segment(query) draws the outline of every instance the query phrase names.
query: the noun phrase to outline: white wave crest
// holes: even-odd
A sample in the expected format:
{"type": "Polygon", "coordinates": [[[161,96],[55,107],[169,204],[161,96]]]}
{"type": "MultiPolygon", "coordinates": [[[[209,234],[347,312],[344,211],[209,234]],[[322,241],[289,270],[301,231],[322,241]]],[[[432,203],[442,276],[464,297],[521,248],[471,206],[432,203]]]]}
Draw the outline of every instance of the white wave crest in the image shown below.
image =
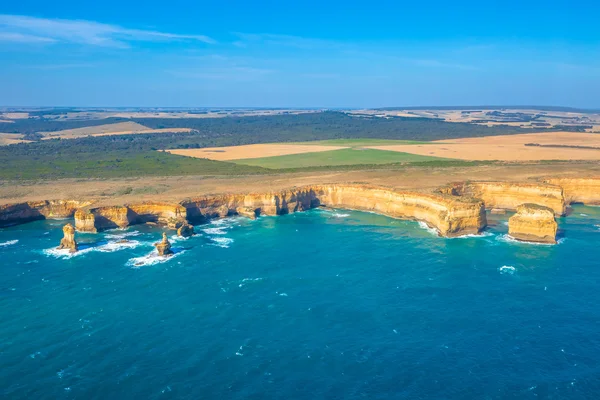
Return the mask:
{"type": "Polygon", "coordinates": [[[214,245],[220,247],[225,248],[229,248],[230,244],[231,244],[235,241],[234,240],[230,238],[220,237],[216,237],[214,238],[210,238],[214,243],[215,241],[214,245]]]}
{"type": "Polygon", "coordinates": [[[514,238],[507,234],[503,234],[505,235],[500,235],[496,237],[496,240],[507,243],[512,243],[528,245],[547,246],[554,246],[558,244],[563,244],[566,239],[567,238],[562,238],[558,240],[556,244],[548,243],[531,242],[518,240],[514,238]]]}
{"type": "Polygon", "coordinates": [[[86,244],[81,245],[78,251],[74,253],[70,253],[68,249],[62,249],[54,248],[46,249],[42,251],[45,255],[63,259],[68,259],[92,252],[98,251],[99,252],[113,252],[125,249],[132,249],[143,245],[147,245],[149,244],[133,240],[128,240],[123,242],[113,241],[95,246],[86,245],[86,244]]]}
{"type": "Polygon", "coordinates": [[[120,242],[110,242],[96,248],[95,250],[103,252],[111,252],[118,251],[124,249],[130,249],[135,248],[143,244],[139,241],[131,240],[120,242]]]}
{"type": "Polygon", "coordinates": [[[508,274],[512,275],[516,272],[516,268],[512,266],[503,266],[498,269],[499,270],[501,274],[508,274]]]}
{"type": "Polygon", "coordinates": [[[339,218],[343,218],[351,216],[349,215],[351,214],[338,213],[336,212],[332,214],[334,217],[339,218]]]}
{"type": "Polygon", "coordinates": [[[418,221],[419,226],[423,229],[432,234],[432,235],[439,236],[439,231],[436,229],[431,227],[426,223],[422,221],[418,221]]]}
{"type": "Polygon", "coordinates": [[[167,262],[173,259],[179,255],[185,253],[185,250],[178,250],[174,249],[174,254],[167,256],[159,256],[156,250],[144,256],[132,258],[127,261],[126,265],[134,268],[138,268],[157,264],[167,262]]]}
{"type": "Polygon", "coordinates": [[[123,239],[128,237],[137,236],[141,235],[141,232],[137,231],[130,231],[126,232],[117,234],[106,234],[104,237],[108,239],[123,239]]]}
{"type": "Polygon", "coordinates": [[[19,242],[19,240],[17,239],[13,240],[11,240],[4,242],[0,243],[0,247],[4,247],[8,246],[13,245],[19,242]]]}
{"type": "Polygon", "coordinates": [[[227,234],[224,227],[219,227],[215,228],[208,228],[201,230],[205,233],[209,235],[223,235],[227,234]]]}
{"type": "Polygon", "coordinates": [[[456,239],[475,238],[483,238],[493,236],[493,233],[489,232],[481,232],[483,233],[475,234],[470,234],[462,235],[450,238],[448,239],[456,239]]]}

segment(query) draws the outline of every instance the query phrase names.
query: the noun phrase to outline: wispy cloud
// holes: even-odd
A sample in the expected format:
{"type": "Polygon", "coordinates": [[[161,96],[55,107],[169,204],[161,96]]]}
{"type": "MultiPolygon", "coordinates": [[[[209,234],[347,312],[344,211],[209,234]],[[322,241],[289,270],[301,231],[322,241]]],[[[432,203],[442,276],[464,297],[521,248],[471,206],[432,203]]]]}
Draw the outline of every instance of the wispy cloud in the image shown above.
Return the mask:
{"type": "Polygon", "coordinates": [[[43,42],[50,43],[62,42],[109,47],[128,48],[132,42],[190,41],[194,41],[206,43],[214,43],[213,39],[203,35],[181,34],[139,29],[130,29],[116,25],[106,24],[94,21],[82,20],[51,19],[14,15],[0,15],[0,41],[24,43],[43,42]]]}
{"type": "Polygon", "coordinates": [[[272,45],[302,49],[306,49],[339,48],[345,47],[345,44],[341,42],[331,40],[305,37],[289,35],[273,34],[255,34],[235,32],[232,33],[240,39],[232,43],[239,47],[247,47],[254,44],[257,45],[272,45]]]}

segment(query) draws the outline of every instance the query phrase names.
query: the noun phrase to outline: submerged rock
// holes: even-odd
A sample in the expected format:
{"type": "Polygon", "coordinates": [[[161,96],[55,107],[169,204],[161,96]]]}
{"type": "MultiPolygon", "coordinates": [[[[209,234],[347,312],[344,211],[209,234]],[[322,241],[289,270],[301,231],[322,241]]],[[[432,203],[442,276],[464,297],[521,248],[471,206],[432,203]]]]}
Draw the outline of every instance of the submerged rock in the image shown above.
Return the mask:
{"type": "Polygon", "coordinates": [[[156,247],[157,251],[160,256],[168,256],[173,254],[170,243],[168,240],[167,235],[164,231],[163,234],[163,238],[161,242],[158,242],[153,245],[156,247]]]}
{"type": "Polygon", "coordinates": [[[509,235],[518,240],[531,242],[556,244],[557,223],[554,214],[554,209],[536,204],[526,203],[517,207],[517,213],[509,219],[509,235]]]}
{"type": "Polygon", "coordinates": [[[70,253],[75,253],[78,249],[77,243],[74,236],[75,232],[75,229],[72,224],[68,223],[63,228],[63,233],[64,235],[60,242],[58,249],[68,249],[70,253]]]}

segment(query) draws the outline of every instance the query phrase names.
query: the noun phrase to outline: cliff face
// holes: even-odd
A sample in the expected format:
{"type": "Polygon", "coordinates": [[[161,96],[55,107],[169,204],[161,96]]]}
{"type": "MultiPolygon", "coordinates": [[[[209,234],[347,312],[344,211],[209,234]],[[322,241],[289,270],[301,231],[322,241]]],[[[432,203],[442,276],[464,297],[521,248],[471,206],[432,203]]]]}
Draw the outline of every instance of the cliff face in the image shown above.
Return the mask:
{"type": "Polygon", "coordinates": [[[554,216],[554,212],[551,208],[542,206],[535,204],[524,204],[517,207],[517,213],[509,219],[509,235],[514,238],[519,240],[526,241],[544,243],[556,243],[557,224],[554,216]]]}
{"type": "Polygon", "coordinates": [[[154,222],[166,224],[171,220],[184,220],[187,218],[186,213],[186,208],[178,204],[162,203],[156,203],[148,202],[146,203],[132,204],[126,205],[130,213],[128,217],[130,223],[137,223],[154,222]]]}
{"type": "Polygon", "coordinates": [[[85,210],[86,209],[78,210],[75,214],[75,226],[78,231],[83,232],[96,232],[100,230],[116,228],[123,228],[130,225],[130,213],[128,207],[116,206],[110,206],[108,207],[102,207],[85,210]]]}
{"type": "Polygon", "coordinates": [[[110,206],[78,210],[75,214],[75,225],[78,231],[85,232],[95,232],[102,230],[116,228],[123,228],[130,225],[148,222],[155,222],[167,225],[171,220],[186,221],[186,208],[178,204],[158,203],[141,203],[122,206],[110,206]]]}
{"type": "Polygon", "coordinates": [[[600,178],[553,178],[544,180],[546,183],[559,186],[563,189],[565,200],[567,204],[574,203],[581,203],[595,205],[600,205],[600,178]]]}
{"type": "Polygon", "coordinates": [[[92,203],[88,201],[64,200],[47,200],[49,201],[28,202],[4,205],[0,206],[0,227],[24,223],[35,220],[46,219],[59,219],[72,217],[78,208],[87,206],[92,203]]]}
{"type": "Polygon", "coordinates": [[[566,207],[562,187],[543,183],[536,184],[524,183],[494,182],[466,182],[452,185],[440,189],[440,192],[457,196],[463,196],[477,198],[484,201],[486,209],[499,209],[516,210],[519,205],[527,203],[532,203],[542,205],[551,208],[555,214],[560,216],[565,214],[566,207]]]}
{"type": "Polygon", "coordinates": [[[203,220],[237,213],[241,210],[250,215],[279,215],[306,210],[322,205],[377,212],[393,217],[423,221],[439,230],[440,234],[446,236],[453,236],[480,232],[486,225],[485,210],[481,201],[456,198],[446,196],[407,192],[399,192],[387,189],[366,186],[338,185],[314,186],[263,194],[229,195],[206,197],[187,201],[181,204],[186,207],[188,219],[203,220]]]}
{"type": "Polygon", "coordinates": [[[75,233],[75,228],[70,223],[63,226],[63,237],[60,242],[58,249],[68,249],[70,253],[75,253],[78,249],[78,247],[74,237],[75,233]]]}

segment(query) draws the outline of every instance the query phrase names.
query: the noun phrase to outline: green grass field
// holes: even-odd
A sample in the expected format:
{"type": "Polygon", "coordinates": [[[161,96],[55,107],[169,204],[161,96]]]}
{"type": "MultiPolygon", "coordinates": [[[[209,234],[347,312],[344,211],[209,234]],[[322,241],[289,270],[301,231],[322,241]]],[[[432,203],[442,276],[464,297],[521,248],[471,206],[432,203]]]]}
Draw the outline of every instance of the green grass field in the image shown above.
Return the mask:
{"type": "Polygon", "coordinates": [[[373,165],[382,164],[405,163],[446,160],[442,158],[433,157],[390,151],[351,148],[331,151],[299,154],[260,158],[232,160],[235,164],[254,166],[272,169],[299,168],[322,166],[364,165],[368,164],[373,165]]]}

